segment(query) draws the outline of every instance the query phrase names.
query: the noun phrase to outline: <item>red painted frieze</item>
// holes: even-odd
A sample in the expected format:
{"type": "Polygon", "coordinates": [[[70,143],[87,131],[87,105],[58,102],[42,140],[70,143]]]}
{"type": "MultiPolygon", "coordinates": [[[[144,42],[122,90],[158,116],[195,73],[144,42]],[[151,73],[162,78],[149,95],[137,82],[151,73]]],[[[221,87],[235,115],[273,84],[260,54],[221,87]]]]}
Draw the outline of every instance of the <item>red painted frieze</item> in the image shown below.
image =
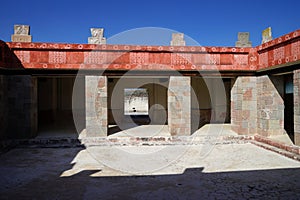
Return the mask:
{"type": "Polygon", "coordinates": [[[178,70],[182,71],[205,70],[232,71],[236,70],[249,71],[261,70],[276,66],[284,66],[299,61],[300,57],[300,30],[298,30],[253,48],[227,47],[213,47],[191,46],[150,46],[128,45],[117,45],[73,44],[51,43],[18,43],[16,42],[0,43],[0,68],[6,68],[45,69],[83,69],[116,70],[178,70]]]}
{"type": "Polygon", "coordinates": [[[263,44],[257,47],[256,48],[259,55],[259,61],[257,69],[259,70],[271,68],[275,67],[279,67],[293,64],[300,61],[300,30],[296,30],[296,31],[290,33],[263,44]]]}

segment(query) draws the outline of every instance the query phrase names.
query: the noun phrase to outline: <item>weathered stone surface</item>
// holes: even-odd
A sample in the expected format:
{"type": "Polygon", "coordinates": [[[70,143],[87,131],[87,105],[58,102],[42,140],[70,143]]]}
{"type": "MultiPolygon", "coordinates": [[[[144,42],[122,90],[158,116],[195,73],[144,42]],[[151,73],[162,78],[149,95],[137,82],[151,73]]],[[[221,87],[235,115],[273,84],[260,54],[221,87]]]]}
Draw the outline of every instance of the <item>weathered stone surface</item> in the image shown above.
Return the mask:
{"type": "Polygon", "coordinates": [[[106,44],[106,38],[102,35],[104,35],[104,29],[102,28],[92,28],[90,29],[92,37],[89,37],[88,40],[88,44],[106,44]]]}
{"type": "Polygon", "coordinates": [[[294,109],[294,138],[295,144],[300,146],[300,95],[299,97],[300,91],[300,70],[295,70],[294,73],[294,109]]]}
{"type": "Polygon", "coordinates": [[[102,28],[92,28],[90,29],[92,37],[98,37],[102,38],[104,34],[104,29],[102,28]]]}
{"type": "Polygon", "coordinates": [[[107,110],[107,77],[105,76],[86,76],[86,129],[86,133],[88,137],[92,137],[107,136],[108,117],[107,110]]]}
{"type": "Polygon", "coordinates": [[[171,76],[170,78],[168,92],[168,116],[169,132],[173,135],[190,135],[191,133],[191,94],[190,77],[179,77],[171,76]]]}
{"type": "Polygon", "coordinates": [[[253,42],[249,41],[249,36],[250,36],[249,32],[239,32],[238,35],[238,42],[237,40],[235,46],[238,47],[252,47],[252,43],[253,42]]]}
{"type": "Polygon", "coordinates": [[[98,147],[86,149],[80,148],[42,148],[14,149],[1,156],[0,174],[1,178],[1,193],[3,198],[10,199],[32,199],[38,197],[42,199],[76,199],[80,198],[93,199],[197,199],[201,198],[206,199],[300,199],[299,184],[300,177],[299,162],[284,157],[251,144],[229,144],[216,146],[208,156],[202,157],[204,145],[190,145],[184,154],[170,164],[168,156],[182,150],[183,146],[173,146],[169,148],[168,154],[160,154],[162,147],[121,147],[117,148],[107,147],[98,147]],[[149,171],[142,173],[132,173],[141,166],[152,166],[159,163],[163,166],[154,171],[149,171]],[[125,155],[134,155],[142,157],[129,162],[125,155]],[[110,163],[120,167],[113,169],[105,163],[110,163]]]}
{"type": "Polygon", "coordinates": [[[14,34],[17,35],[29,35],[30,33],[30,29],[29,25],[14,25],[14,34]]]}
{"type": "Polygon", "coordinates": [[[256,85],[256,77],[238,77],[231,91],[231,121],[233,130],[240,134],[255,134],[257,131],[257,99],[256,92],[257,94],[256,85]]]}
{"type": "Polygon", "coordinates": [[[14,42],[32,42],[32,36],[30,34],[30,29],[29,25],[14,25],[14,33],[15,34],[11,35],[11,41],[14,42]]]}
{"type": "Polygon", "coordinates": [[[240,134],[253,134],[257,133],[264,136],[276,135],[285,134],[283,123],[284,119],[284,103],[280,95],[277,90],[268,76],[262,76],[260,77],[238,77],[232,89],[231,94],[231,115],[232,129],[240,134]]]}
{"type": "Polygon", "coordinates": [[[7,87],[8,83],[7,78],[5,75],[0,75],[0,111],[1,109],[0,116],[0,125],[1,129],[0,134],[0,139],[5,139],[7,136],[7,129],[9,112],[8,103],[7,87]]]}
{"type": "Polygon", "coordinates": [[[29,75],[13,75],[9,76],[5,75],[0,75],[0,106],[1,110],[0,117],[0,122],[1,128],[0,135],[0,139],[7,139],[30,138],[36,136],[37,130],[37,79],[29,75]]]}
{"type": "Polygon", "coordinates": [[[32,36],[28,35],[12,35],[11,37],[11,41],[14,42],[32,42],[32,36]]]}
{"type": "Polygon", "coordinates": [[[184,34],[182,33],[173,33],[172,35],[172,39],[170,43],[171,46],[185,46],[186,44],[185,40],[184,39],[184,34]]]}
{"type": "Polygon", "coordinates": [[[257,110],[258,114],[257,122],[258,120],[258,134],[265,136],[276,135],[284,134],[285,133],[283,121],[284,121],[284,103],[282,98],[277,90],[268,76],[257,77],[257,94],[258,98],[257,100],[258,106],[257,110]]]}
{"type": "Polygon", "coordinates": [[[262,31],[262,44],[270,41],[273,39],[272,36],[272,34],[271,27],[270,27],[266,28],[266,29],[262,31]]]}

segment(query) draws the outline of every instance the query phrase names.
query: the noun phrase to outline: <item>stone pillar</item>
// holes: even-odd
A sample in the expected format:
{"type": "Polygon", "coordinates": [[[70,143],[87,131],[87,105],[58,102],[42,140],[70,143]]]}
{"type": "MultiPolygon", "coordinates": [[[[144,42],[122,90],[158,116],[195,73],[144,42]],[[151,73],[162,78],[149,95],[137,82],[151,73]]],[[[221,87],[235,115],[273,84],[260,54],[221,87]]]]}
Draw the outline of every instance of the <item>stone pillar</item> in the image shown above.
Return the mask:
{"type": "Polygon", "coordinates": [[[37,132],[37,78],[33,77],[29,75],[1,75],[1,91],[0,100],[2,104],[1,107],[2,107],[0,116],[1,120],[1,130],[0,139],[13,139],[32,138],[36,136],[37,132]],[[5,116],[2,116],[4,112],[5,116]]]}
{"type": "Polygon", "coordinates": [[[86,76],[85,80],[86,84],[85,86],[86,96],[86,133],[88,137],[100,137],[107,136],[108,117],[107,110],[107,77],[105,76],[86,76]]]}
{"type": "Polygon", "coordinates": [[[249,32],[239,32],[238,35],[238,42],[237,40],[235,46],[238,47],[252,47],[252,42],[250,41],[249,40],[250,35],[249,32]]]}
{"type": "Polygon", "coordinates": [[[232,130],[240,134],[244,135],[253,134],[257,133],[257,98],[256,81],[256,77],[238,77],[233,86],[231,92],[231,118],[232,130]]]}
{"type": "Polygon", "coordinates": [[[232,129],[239,134],[253,134],[257,133],[262,136],[279,135],[285,133],[284,126],[284,103],[279,93],[268,76],[263,76],[259,77],[238,77],[232,89],[231,94],[231,117],[232,129]]]}
{"type": "Polygon", "coordinates": [[[190,77],[181,77],[171,76],[169,81],[168,96],[168,119],[169,131],[172,136],[180,136],[184,135],[187,136],[191,134],[191,85],[190,87],[191,82],[190,77]]]}
{"type": "Polygon", "coordinates": [[[285,133],[284,126],[284,102],[282,98],[270,79],[266,74],[265,76],[257,77],[257,112],[258,134],[264,136],[276,135],[280,135],[285,133]]]}
{"type": "Polygon", "coordinates": [[[0,75],[0,113],[0,130],[1,128],[0,135],[0,140],[5,139],[7,138],[8,128],[7,129],[8,121],[8,115],[9,111],[8,104],[7,86],[7,76],[5,75],[0,75]]]}
{"type": "Polygon", "coordinates": [[[172,39],[170,43],[171,46],[186,46],[186,44],[184,38],[184,34],[182,33],[173,33],[172,35],[172,39]]]}
{"type": "Polygon", "coordinates": [[[30,108],[31,110],[30,115],[31,121],[30,119],[31,124],[30,137],[34,137],[37,136],[38,130],[38,81],[37,77],[31,77],[30,91],[31,93],[31,100],[30,108]]]}
{"type": "Polygon", "coordinates": [[[30,34],[30,29],[29,25],[14,25],[14,33],[15,34],[11,35],[11,41],[14,42],[32,42],[32,36],[30,34]]]}
{"type": "Polygon", "coordinates": [[[104,29],[102,28],[92,28],[90,29],[92,37],[89,37],[88,40],[88,44],[106,44],[106,39],[107,38],[103,37],[104,29]]]}
{"type": "Polygon", "coordinates": [[[300,95],[300,70],[295,70],[294,73],[294,137],[295,145],[296,145],[300,146],[300,95]]]}

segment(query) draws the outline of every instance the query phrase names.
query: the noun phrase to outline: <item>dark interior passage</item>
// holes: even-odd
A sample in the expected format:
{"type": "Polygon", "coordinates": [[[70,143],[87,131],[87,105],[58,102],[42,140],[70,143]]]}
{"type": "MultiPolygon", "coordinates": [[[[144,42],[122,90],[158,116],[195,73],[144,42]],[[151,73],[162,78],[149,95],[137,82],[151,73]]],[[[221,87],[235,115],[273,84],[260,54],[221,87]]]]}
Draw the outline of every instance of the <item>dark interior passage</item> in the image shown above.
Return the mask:
{"type": "Polygon", "coordinates": [[[39,77],[38,80],[38,136],[69,136],[76,133],[72,112],[72,96],[73,88],[75,77],[39,77]]]}
{"type": "Polygon", "coordinates": [[[292,141],[293,141],[294,144],[294,103],[293,84],[293,74],[288,74],[290,75],[285,75],[284,80],[285,81],[284,86],[285,87],[284,92],[284,103],[285,107],[284,112],[284,128],[292,141]]]}
{"type": "Polygon", "coordinates": [[[192,109],[191,113],[192,117],[191,116],[192,122],[192,130],[193,132],[197,130],[206,124],[213,123],[230,123],[230,93],[233,83],[234,79],[230,78],[221,78],[223,79],[213,77],[209,78],[195,77],[191,77],[191,85],[193,90],[191,95],[192,99],[191,98],[192,104],[191,109],[192,109]]]}

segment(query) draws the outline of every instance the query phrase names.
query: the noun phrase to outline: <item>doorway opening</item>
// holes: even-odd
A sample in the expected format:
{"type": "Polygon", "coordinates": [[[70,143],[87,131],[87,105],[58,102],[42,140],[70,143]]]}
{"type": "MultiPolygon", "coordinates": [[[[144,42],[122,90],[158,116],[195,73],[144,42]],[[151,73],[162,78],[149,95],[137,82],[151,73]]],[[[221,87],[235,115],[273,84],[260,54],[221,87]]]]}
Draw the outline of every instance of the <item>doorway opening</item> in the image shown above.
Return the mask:
{"type": "Polygon", "coordinates": [[[269,76],[278,93],[281,97],[283,101],[284,105],[283,116],[284,114],[284,119],[283,123],[284,129],[287,135],[283,141],[289,144],[294,143],[294,106],[293,77],[293,73],[287,72],[289,73],[282,73],[269,76]]]}
{"type": "Polygon", "coordinates": [[[211,124],[230,123],[230,117],[231,119],[230,112],[231,108],[230,97],[230,92],[232,87],[234,83],[234,78],[221,78],[223,79],[213,77],[209,77],[205,78],[201,77],[191,77],[191,84],[195,97],[192,97],[192,105],[191,109],[192,109],[191,113],[192,117],[191,116],[192,122],[192,133],[196,131],[202,127],[207,124],[211,124]]]}
{"type": "Polygon", "coordinates": [[[125,88],[124,91],[124,115],[131,118],[135,124],[148,124],[150,123],[149,112],[149,97],[147,88],[125,88]]]}
{"type": "Polygon", "coordinates": [[[295,142],[294,139],[294,101],[293,82],[293,74],[288,74],[284,76],[284,106],[285,104],[284,111],[284,128],[289,136],[293,143],[295,142]]]}
{"type": "Polygon", "coordinates": [[[108,136],[120,132],[125,131],[129,132],[135,129],[139,126],[150,125],[154,125],[163,126],[167,124],[167,94],[169,81],[168,77],[153,77],[149,76],[141,77],[121,77],[116,76],[114,77],[108,77],[108,136]]]}
{"type": "Polygon", "coordinates": [[[75,77],[38,77],[38,137],[70,137],[77,136],[76,128],[75,128],[72,111],[72,98],[73,88],[75,77]]]}

